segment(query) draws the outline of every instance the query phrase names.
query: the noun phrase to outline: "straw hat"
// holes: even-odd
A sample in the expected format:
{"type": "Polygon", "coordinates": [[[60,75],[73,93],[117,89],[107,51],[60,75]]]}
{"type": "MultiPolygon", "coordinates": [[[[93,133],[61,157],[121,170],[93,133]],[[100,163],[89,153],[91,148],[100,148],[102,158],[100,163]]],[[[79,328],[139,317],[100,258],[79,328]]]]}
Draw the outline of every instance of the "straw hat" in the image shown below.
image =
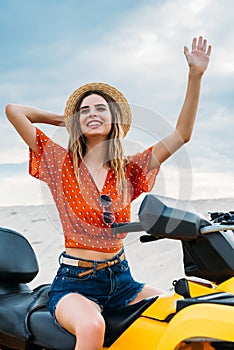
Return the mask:
{"type": "Polygon", "coordinates": [[[108,95],[116,102],[117,102],[120,108],[122,116],[122,126],[125,137],[129,129],[132,121],[132,117],[130,107],[126,98],[120,91],[113,87],[105,83],[97,82],[92,82],[94,83],[89,83],[80,87],[73,92],[67,101],[64,113],[64,122],[69,132],[70,130],[70,120],[74,114],[77,103],[81,96],[88,91],[97,90],[104,93],[108,95]]]}

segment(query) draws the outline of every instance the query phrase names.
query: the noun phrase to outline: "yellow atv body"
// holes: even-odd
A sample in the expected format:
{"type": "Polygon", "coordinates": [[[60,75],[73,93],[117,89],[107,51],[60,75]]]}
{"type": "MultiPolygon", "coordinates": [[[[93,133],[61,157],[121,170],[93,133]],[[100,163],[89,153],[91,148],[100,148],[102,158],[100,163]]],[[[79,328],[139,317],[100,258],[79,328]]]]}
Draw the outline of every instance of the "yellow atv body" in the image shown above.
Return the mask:
{"type": "Polygon", "coordinates": [[[212,303],[212,296],[220,296],[220,299],[224,298],[230,299],[230,303],[234,301],[234,277],[217,286],[211,283],[188,281],[191,298],[187,298],[188,306],[184,307],[178,312],[177,305],[185,299],[181,295],[177,294],[161,296],[150,306],[126,330],[110,347],[105,347],[102,349],[119,350],[162,350],[195,349],[199,350],[224,349],[234,349],[234,306],[219,303],[217,299],[212,303]],[[203,301],[196,303],[202,295],[203,301]],[[206,302],[205,296],[209,295],[208,302],[206,302]]]}

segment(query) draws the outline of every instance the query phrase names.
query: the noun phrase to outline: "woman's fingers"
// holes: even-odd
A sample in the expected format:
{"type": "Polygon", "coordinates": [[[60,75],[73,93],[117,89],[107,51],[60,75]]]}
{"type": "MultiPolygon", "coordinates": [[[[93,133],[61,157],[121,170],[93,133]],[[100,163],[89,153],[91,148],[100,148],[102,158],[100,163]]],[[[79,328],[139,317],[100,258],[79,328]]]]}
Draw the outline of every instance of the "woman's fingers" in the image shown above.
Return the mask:
{"type": "Polygon", "coordinates": [[[187,56],[189,54],[189,50],[187,46],[184,46],[184,54],[187,56]]]}
{"type": "Polygon", "coordinates": [[[203,40],[202,36],[199,36],[197,48],[197,50],[202,50],[203,44],[203,40]]]}
{"type": "Polygon", "coordinates": [[[207,45],[207,41],[205,38],[203,42],[202,49],[205,53],[206,51],[207,45]]]}
{"type": "Polygon", "coordinates": [[[210,44],[208,47],[207,53],[206,53],[209,57],[211,53],[211,48],[212,48],[210,44]]]}
{"type": "Polygon", "coordinates": [[[192,50],[196,50],[197,46],[196,48],[197,38],[193,38],[192,45],[192,50]]]}
{"type": "Polygon", "coordinates": [[[192,51],[197,50],[203,51],[206,55],[210,56],[211,52],[211,46],[210,44],[207,49],[207,45],[207,40],[202,37],[203,36],[199,36],[198,41],[196,37],[194,39],[193,37],[192,46],[192,51]]]}

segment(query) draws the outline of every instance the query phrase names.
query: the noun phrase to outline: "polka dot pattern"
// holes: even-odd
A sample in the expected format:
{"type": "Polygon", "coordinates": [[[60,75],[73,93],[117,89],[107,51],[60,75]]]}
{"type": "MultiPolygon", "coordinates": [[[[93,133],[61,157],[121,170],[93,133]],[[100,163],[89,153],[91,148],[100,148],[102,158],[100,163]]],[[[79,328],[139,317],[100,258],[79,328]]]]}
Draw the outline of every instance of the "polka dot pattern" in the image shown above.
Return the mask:
{"type": "Polygon", "coordinates": [[[158,169],[148,170],[148,166],[152,151],[152,147],[142,152],[130,157],[126,169],[126,177],[127,197],[118,187],[115,172],[111,169],[108,171],[102,191],[99,191],[93,179],[84,163],[80,162],[78,180],[75,174],[72,159],[70,154],[66,149],[55,143],[41,131],[37,128],[37,136],[38,154],[30,149],[29,173],[34,177],[47,183],[50,189],[59,213],[64,233],[66,247],[75,247],[106,252],[114,252],[119,250],[122,246],[122,241],[126,234],[113,235],[109,224],[104,223],[103,218],[103,209],[100,202],[100,194],[107,194],[111,197],[112,201],[111,207],[107,209],[113,213],[117,222],[130,222],[131,202],[142,193],[150,191],[154,184],[158,169]]]}

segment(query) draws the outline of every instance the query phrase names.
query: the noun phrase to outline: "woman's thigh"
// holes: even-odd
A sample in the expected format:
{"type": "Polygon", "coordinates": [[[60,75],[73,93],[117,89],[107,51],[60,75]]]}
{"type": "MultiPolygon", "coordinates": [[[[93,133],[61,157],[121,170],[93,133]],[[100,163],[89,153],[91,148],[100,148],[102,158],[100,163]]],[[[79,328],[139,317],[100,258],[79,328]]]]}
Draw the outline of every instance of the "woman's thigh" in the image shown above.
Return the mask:
{"type": "Polygon", "coordinates": [[[102,328],[104,334],[105,327],[105,323],[103,318],[101,314],[101,308],[94,302],[77,293],[69,293],[60,299],[56,307],[55,314],[57,320],[60,324],[63,327],[71,333],[75,335],[80,331],[83,335],[87,332],[88,333],[93,326],[97,327],[102,334],[102,328]]]}
{"type": "Polygon", "coordinates": [[[167,292],[158,288],[152,287],[148,285],[145,285],[143,288],[137,295],[134,299],[129,302],[129,305],[132,304],[136,303],[146,298],[157,296],[165,294],[167,294],[167,292]]]}

